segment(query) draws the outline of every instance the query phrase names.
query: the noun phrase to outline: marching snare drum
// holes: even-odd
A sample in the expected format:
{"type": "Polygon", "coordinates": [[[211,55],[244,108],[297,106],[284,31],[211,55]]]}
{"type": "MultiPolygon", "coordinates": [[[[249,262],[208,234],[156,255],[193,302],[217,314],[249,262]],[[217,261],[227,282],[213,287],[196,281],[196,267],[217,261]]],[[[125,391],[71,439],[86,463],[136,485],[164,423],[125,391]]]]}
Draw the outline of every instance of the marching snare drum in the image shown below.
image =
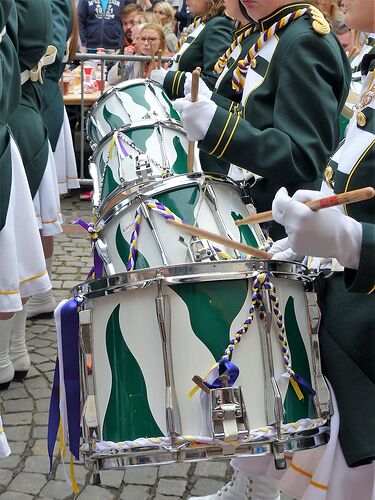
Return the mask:
{"type": "Polygon", "coordinates": [[[250,215],[242,200],[240,188],[226,176],[212,176],[201,173],[194,174],[174,176],[164,180],[113,192],[101,206],[100,215],[97,226],[100,228],[97,248],[105,264],[107,273],[114,274],[128,270],[227,258],[245,258],[238,251],[217,245],[206,240],[190,236],[174,226],[166,222],[164,218],[174,218],[257,248],[265,245],[266,241],[259,225],[247,226],[236,226],[235,221],[250,215]]]}
{"type": "MultiPolygon", "coordinates": [[[[119,186],[123,186],[131,184],[142,184],[176,174],[187,173],[187,160],[188,142],[182,126],[176,123],[146,120],[141,123],[111,131],[97,146],[90,163],[90,173],[94,181],[94,205],[99,205],[113,191],[119,186]]],[[[194,161],[194,171],[201,171],[197,150],[194,161]]]]}
{"type": "Polygon", "coordinates": [[[150,119],[163,121],[168,120],[172,120],[181,121],[178,113],[174,110],[173,105],[165,93],[162,86],[156,82],[150,80],[138,79],[125,81],[111,88],[103,94],[89,112],[86,124],[87,133],[93,147],[97,145],[110,131],[120,127],[127,126],[145,119],[150,119]]]}
{"type": "Polygon", "coordinates": [[[83,408],[84,454],[101,468],[215,458],[234,455],[264,455],[273,453],[277,464],[285,451],[299,450],[324,444],[327,438],[325,424],[329,416],[329,393],[320,369],[319,348],[317,329],[318,318],[315,294],[305,290],[309,281],[304,266],[295,263],[253,260],[249,261],[190,264],[129,272],[83,283],[74,289],[76,295],[84,298],[80,319],[81,329],[81,365],[83,408]],[[198,374],[199,385],[205,390],[197,389],[191,379],[198,374]],[[291,375],[298,384],[300,394],[290,382],[291,375]]]}

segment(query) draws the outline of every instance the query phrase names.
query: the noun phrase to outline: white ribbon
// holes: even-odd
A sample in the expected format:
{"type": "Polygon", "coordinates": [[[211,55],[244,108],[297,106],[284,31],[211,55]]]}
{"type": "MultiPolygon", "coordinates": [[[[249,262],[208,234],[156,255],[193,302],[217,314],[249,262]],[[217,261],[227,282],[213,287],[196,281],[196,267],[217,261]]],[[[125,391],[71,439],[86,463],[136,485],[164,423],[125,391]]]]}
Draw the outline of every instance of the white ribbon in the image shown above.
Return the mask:
{"type": "Polygon", "coordinates": [[[3,37],[6,33],[6,27],[4,26],[5,27],[1,30],[0,35],[0,44],[1,42],[3,37]]]}
{"type": "Polygon", "coordinates": [[[56,58],[57,50],[55,46],[49,45],[46,52],[34,67],[30,70],[24,70],[21,74],[21,86],[29,80],[29,79],[34,82],[38,81],[43,84],[42,73],[42,68],[53,63],[56,58]]]}

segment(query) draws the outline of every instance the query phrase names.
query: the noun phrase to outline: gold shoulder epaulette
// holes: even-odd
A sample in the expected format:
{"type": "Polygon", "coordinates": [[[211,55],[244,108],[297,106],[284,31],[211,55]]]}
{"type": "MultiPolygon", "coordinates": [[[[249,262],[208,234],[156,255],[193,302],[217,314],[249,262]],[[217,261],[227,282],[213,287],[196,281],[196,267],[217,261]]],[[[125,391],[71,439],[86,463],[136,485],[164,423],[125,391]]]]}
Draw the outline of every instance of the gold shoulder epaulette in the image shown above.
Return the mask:
{"type": "Polygon", "coordinates": [[[322,12],[314,6],[310,6],[310,11],[312,22],[312,26],[314,30],[318,33],[322,35],[326,35],[330,33],[330,26],[328,22],[325,18],[322,12]]]}

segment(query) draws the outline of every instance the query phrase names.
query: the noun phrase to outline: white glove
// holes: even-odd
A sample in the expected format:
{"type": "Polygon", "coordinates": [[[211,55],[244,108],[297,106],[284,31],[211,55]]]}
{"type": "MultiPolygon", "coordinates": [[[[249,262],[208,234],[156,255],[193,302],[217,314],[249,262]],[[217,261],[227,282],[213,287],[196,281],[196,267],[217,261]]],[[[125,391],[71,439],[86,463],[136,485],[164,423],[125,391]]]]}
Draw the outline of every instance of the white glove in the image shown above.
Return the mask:
{"type": "MultiPolygon", "coordinates": [[[[209,99],[211,99],[212,93],[212,92],[201,78],[199,78],[199,82],[198,91],[199,94],[208,98],[209,99]]],[[[185,74],[186,78],[184,86],[184,94],[185,96],[191,93],[192,77],[192,73],[190,72],[186,72],[185,74]]]]}
{"type": "Polygon", "coordinates": [[[183,127],[187,134],[188,139],[192,141],[198,141],[204,139],[205,136],[209,128],[217,108],[216,104],[208,98],[198,94],[198,99],[195,103],[191,101],[191,94],[188,94],[186,97],[175,100],[174,107],[181,117],[183,127]]]}
{"type": "Polygon", "coordinates": [[[161,68],[159,69],[155,69],[150,72],[150,79],[151,79],[161,84],[162,85],[164,84],[164,80],[168,70],[164,69],[165,68],[161,68]]]}
{"type": "Polygon", "coordinates": [[[317,191],[298,190],[291,199],[284,188],[280,188],[276,195],[272,205],[273,216],[276,221],[284,226],[287,233],[290,246],[297,254],[311,255],[317,257],[336,258],[343,267],[358,269],[362,239],[362,227],[360,223],[344,214],[335,207],[326,208],[316,211],[310,209],[302,202],[321,198],[323,194],[317,191]]]}
{"type": "Polygon", "coordinates": [[[299,255],[292,250],[289,243],[288,237],[275,241],[272,246],[268,251],[268,253],[272,254],[272,260],[274,260],[300,262],[302,261],[304,256],[299,255]]]}

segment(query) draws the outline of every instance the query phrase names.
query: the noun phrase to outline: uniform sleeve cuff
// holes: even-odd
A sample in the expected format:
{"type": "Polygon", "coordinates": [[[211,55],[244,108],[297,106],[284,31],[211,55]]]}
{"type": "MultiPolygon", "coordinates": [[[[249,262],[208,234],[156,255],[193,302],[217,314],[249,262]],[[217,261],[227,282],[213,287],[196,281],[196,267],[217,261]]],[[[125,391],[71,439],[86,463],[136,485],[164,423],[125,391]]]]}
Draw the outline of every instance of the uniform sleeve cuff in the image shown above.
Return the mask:
{"type": "Polygon", "coordinates": [[[164,81],[163,86],[169,98],[174,99],[181,97],[184,97],[184,86],[186,78],[185,71],[168,71],[165,77],[164,81]]]}
{"type": "Polygon", "coordinates": [[[370,294],[375,294],[375,225],[368,223],[362,223],[362,241],[360,258],[358,270],[355,270],[346,268],[344,271],[344,278],[346,287],[348,292],[356,292],[370,294]]]}
{"type": "Polygon", "coordinates": [[[221,95],[216,92],[213,92],[211,98],[218,106],[226,110],[234,112],[234,110],[238,108],[238,104],[225,97],[221,95]]]}
{"type": "Polygon", "coordinates": [[[217,106],[217,109],[215,113],[205,137],[201,142],[199,147],[206,152],[218,158],[222,158],[230,142],[237,124],[239,117],[232,113],[217,106]]]}

